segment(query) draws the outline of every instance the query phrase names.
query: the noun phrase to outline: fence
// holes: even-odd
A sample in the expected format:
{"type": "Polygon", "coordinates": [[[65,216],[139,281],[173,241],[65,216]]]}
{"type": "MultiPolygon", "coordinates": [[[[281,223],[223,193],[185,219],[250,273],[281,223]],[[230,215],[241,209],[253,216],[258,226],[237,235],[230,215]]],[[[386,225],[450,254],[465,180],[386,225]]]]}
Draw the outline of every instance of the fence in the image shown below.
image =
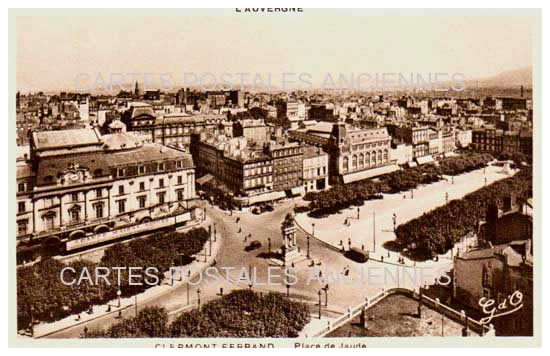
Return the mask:
{"type": "Polygon", "coordinates": [[[323,337],[332,331],[347,323],[360,314],[363,309],[369,309],[390,295],[399,293],[407,295],[417,300],[422,296],[422,303],[427,306],[439,312],[450,319],[457,322],[466,324],[467,317],[467,327],[482,336],[494,336],[494,329],[492,325],[487,326],[482,324],[476,320],[466,316],[463,312],[456,311],[450,307],[440,303],[438,299],[433,299],[419,293],[411,289],[401,288],[392,288],[387,290],[383,290],[377,294],[371,297],[367,297],[365,301],[352,308],[348,308],[347,312],[335,320],[327,322],[327,327],[312,336],[315,337],[323,337]]]}

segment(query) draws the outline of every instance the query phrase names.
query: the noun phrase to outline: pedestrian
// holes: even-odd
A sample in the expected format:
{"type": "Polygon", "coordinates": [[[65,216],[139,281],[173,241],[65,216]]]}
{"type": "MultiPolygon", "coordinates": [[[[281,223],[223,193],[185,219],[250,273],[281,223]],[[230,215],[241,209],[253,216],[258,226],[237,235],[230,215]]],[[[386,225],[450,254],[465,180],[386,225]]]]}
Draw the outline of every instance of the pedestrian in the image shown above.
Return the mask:
{"type": "Polygon", "coordinates": [[[84,328],[84,335],[87,336],[88,332],[88,328],[86,325],[84,328]]]}

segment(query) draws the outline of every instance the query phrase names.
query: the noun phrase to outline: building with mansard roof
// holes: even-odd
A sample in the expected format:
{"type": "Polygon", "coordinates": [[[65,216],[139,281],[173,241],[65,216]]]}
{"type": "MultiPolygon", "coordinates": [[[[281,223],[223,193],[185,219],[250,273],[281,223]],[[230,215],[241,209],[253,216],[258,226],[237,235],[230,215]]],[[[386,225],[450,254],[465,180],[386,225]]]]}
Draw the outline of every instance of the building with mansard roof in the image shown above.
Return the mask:
{"type": "Polygon", "coordinates": [[[30,160],[19,162],[17,168],[17,231],[18,251],[47,248],[58,252],[69,245],[78,246],[74,241],[129,226],[159,219],[188,211],[195,196],[195,171],[191,155],[180,150],[150,142],[150,136],[127,133],[118,133],[101,136],[98,131],[91,129],[36,132],[31,135],[30,150],[30,160]]]}

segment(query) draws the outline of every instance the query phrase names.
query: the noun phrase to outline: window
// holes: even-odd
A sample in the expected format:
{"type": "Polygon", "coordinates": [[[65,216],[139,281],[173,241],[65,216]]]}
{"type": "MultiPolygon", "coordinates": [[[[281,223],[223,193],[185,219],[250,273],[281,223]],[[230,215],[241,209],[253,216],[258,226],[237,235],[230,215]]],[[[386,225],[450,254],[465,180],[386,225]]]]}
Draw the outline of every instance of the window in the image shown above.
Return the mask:
{"type": "Polygon", "coordinates": [[[139,208],[145,208],[146,202],[146,196],[139,196],[138,199],[139,204],[139,208]]]}
{"type": "Polygon", "coordinates": [[[121,200],[119,201],[118,202],[118,208],[119,214],[124,213],[125,211],[125,200],[121,200]]]}
{"type": "Polygon", "coordinates": [[[25,212],[26,208],[25,206],[25,202],[18,202],[18,212],[21,213],[25,212]]]}
{"type": "Polygon", "coordinates": [[[160,178],[162,179],[159,179],[159,186],[160,188],[164,187],[164,179],[160,178]]]}
{"type": "Polygon", "coordinates": [[[70,211],[71,219],[73,222],[77,222],[80,221],[80,211],[77,209],[73,209],[70,211]]]}
{"type": "Polygon", "coordinates": [[[17,222],[18,228],[17,234],[20,235],[25,235],[27,232],[27,227],[28,225],[27,220],[22,220],[17,222]]]}
{"type": "Polygon", "coordinates": [[[159,171],[164,171],[165,169],[165,164],[163,163],[159,163],[158,168],[159,171]]]}
{"type": "Polygon", "coordinates": [[[181,184],[183,183],[183,179],[181,178],[183,178],[181,175],[177,177],[177,184],[181,184]]]}
{"type": "Polygon", "coordinates": [[[124,176],[124,169],[118,169],[118,177],[120,177],[124,176]]]}
{"type": "Polygon", "coordinates": [[[101,204],[97,204],[96,207],[96,218],[103,218],[103,205],[101,204]]]}
{"type": "Polygon", "coordinates": [[[162,192],[157,194],[159,204],[163,204],[165,201],[165,192],[162,192]]]}
{"type": "Polygon", "coordinates": [[[139,166],[139,174],[144,174],[145,172],[145,166],[139,166]]]}
{"type": "Polygon", "coordinates": [[[184,195],[184,191],[182,190],[178,190],[177,194],[178,198],[178,201],[182,201],[185,200],[184,195]]]}
{"type": "Polygon", "coordinates": [[[19,183],[18,186],[18,192],[24,192],[25,190],[25,184],[23,183],[19,183]]]}
{"type": "Polygon", "coordinates": [[[97,198],[101,198],[102,196],[102,190],[103,189],[100,188],[96,189],[96,196],[97,198]]]}
{"type": "Polygon", "coordinates": [[[78,193],[72,193],[72,201],[74,202],[78,201],[78,193]]]}
{"type": "Polygon", "coordinates": [[[140,191],[146,190],[145,189],[145,182],[140,182],[139,187],[140,191]]]}
{"type": "Polygon", "coordinates": [[[119,195],[123,195],[124,193],[124,186],[120,185],[122,186],[119,186],[119,195]]]}
{"type": "Polygon", "coordinates": [[[176,167],[179,169],[182,168],[182,161],[177,161],[176,163],[176,167]]]}
{"type": "Polygon", "coordinates": [[[44,217],[45,226],[46,230],[50,230],[54,229],[54,217],[53,215],[49,215],[44,217]]]}

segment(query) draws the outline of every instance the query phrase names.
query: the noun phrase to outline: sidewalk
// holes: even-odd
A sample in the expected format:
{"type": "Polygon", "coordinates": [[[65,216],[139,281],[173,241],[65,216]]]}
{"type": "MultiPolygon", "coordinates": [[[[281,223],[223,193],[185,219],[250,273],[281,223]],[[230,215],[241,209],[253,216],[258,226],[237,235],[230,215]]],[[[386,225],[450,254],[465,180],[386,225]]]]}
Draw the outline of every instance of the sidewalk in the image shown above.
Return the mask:
{"type": "MultiPolygon", "coordinates": [[[[502,167],[487,167],[485,175],[483,169],[477,170],[454,177],[454,185],[450,181],[444,180],[420,187],[414,190],[412,199],[410,191],[393,194],[384,194],[384,199],[367,201],[359,209],[359,219],[357,206],[342,210],[339,214],[333,214],[325,218],[318,219],[309,217],[306,213],[296,214],[296,223],[303,231],[335,249],[342,250],[343,246],[347,251],[350,246],[362,249],[370,252],[370,258],[381,262],[396,264],[409,267],[415,266],[415,262],[404,257],[404,265],[397,262],[399,254],[391,251],[388,259],[388,251],[383,247],[384,243],[395,239],[393,220],[393,214],[396,214],[396,226],[400,225],[420,216],[424,213],[446,204],[446,194],[448,194],[448,201],[461,198],[468,194],[485,186],[485,176],[487,181],[487,185],[510,176],[501,173],[502,167]]],[[[451,251],[439,257],[439,261],[446,259],[451,260],[451,251]]],[[[467,246],[456,246],[455,252],[464,250],[467,246]]]]}
{"type": "MultiPolygon", "coordinates": [[[[202,251],[193,256],[196,260],[183,268],[184,271],[191,271],[190,277],[185,272],[182,276],[178,268],[174,274],[172,283],[171,280],[170,271],[165,272],[165,277],[161,285],[149,288],[142,293],[135,296],[120,299],[120,308],[118,305],[118,300],[112,300],[103,305],[94,305],[92,315],[85,312],[71,315],[63,319],[54,322],[37,324],[34,328],[34,338],[41,338],[53,333],[79,325],[105,316],[114,314],[118,312],[135,306],[136,300],[138,305],[160,296],[179,286],[186,284],[189,279],[192,279],[212,264],[220,250],[222,237],[220,232],[216,230],[216,239],[212,243],[212,251],[205,261],[205,253],[208,253],[209,242],[207,241],[202,251]],[[109,304],[111,307],[111,311],[107,312],[109,304]],[[80,314],[80,319],[77,318],[80,314]]],[[[203,227],[207,228],[211,224],[211,220],[208,216],[200,224],[191,226],[189,228],[203,227]]],[[[27,336],[19,334],[19,338],[27,336]]]]}

